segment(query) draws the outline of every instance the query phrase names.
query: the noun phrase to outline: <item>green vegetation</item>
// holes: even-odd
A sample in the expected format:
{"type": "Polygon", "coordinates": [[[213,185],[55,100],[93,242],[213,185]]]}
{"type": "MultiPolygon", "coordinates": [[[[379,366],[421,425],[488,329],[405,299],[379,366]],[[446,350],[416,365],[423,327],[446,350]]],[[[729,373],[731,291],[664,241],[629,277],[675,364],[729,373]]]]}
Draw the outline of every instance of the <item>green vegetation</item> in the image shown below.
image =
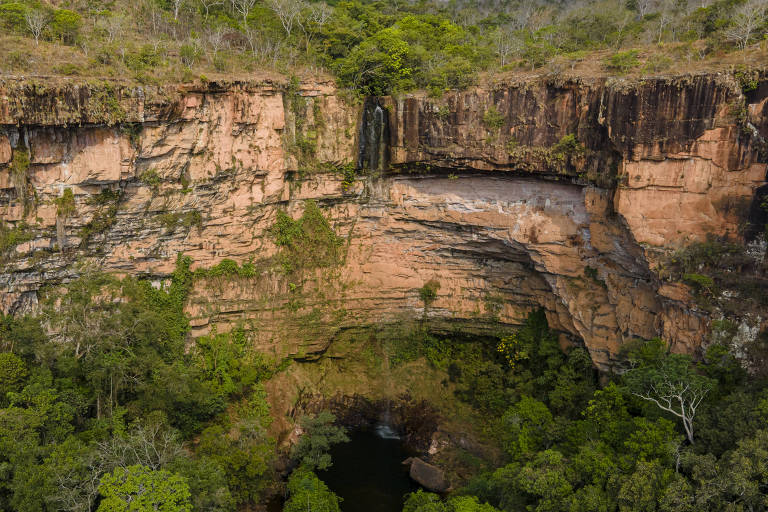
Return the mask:
{"type": "Polygon", "coordinates": [[[158,218],[160,223],[165,229],[166,233],[173,233],[180,227],[188,230],[193,227],[201,229],[203,224],[202,214],[197,210],[189,210],[185,212],[172,212],[159,215],[158,218]]]}
{"type": "Polygon", "coordinates": [[[16,193],[16,198],[21,201],[25,208],[25,212],[28,202],[28,196],[27,192],[28,186],[28,179],[27,172],[31,162],[29,150],[21,145],[13,151],[13,158],[10,167],[10,173],[11,183],[16,193]]]}
{"type": "Polygon", "coordinates": [[[157,289],[147,281],[130,278],[120,279],[85,270],[82,277],[62,288],[50,289],[45,293],[40,317],[0,318],[0,464],[4,469],[0,485],[0,509],[19,511],[88,510],[128,510],[128,501],[139,510],[228,510],[258,502],[271,481],[275,445],[265,432],[271,421],[261,381],[271,375],[272,364],[252,352],[243,332],[213,333],[188,349],[186,338],[189,323],[182,310],[192,282],[191,259],[179,256],[171,282],[157,289]],[[55,342],[50,340],[46,329],[54,329],[55,342]]]}
{"type": "Polygon", "coordinates": [[[719,308],[726,313],[737,313],[747,308],[764,307],[768,304],[768,296],[765,292],[768,281],[765,265],[760,260],[750,256],[744,246],[711,235],[706,241],[693,243],[671,256],[664,266],[663,278],[682,281],[691,286],[698,302],[703,307],[709,309],[719,308]]]}
{"type": "Polygon", "coordinates": [[[498,110],[495,105],[491,105],[486,111],[483,116],[483,122],[488,129],[492,131],[497,132],[504,126],[505,119],[503,115],[498,110]]]}
{"type": "Polygon", "coordinates": [[[106,232],[116,223],[119,204],[122,192],[118,190],[104,189],[97,195],[89,197],[88,204],[96,206],[96,210],[88,223],[79,230],[78,234],[81,240],[81,247],[86,247],[93,237],[106,232]]]}
{"type": "MultiPolygon", "coordinates": [[[[655,73],[674,62],[678,67],[695,68],[698,61],[710,61],[718,65],[725,59],[741,65],[765,61],[766,7],[764,0],[707,0],[699,3],[608,0],[587,0],[566,6],[553,0],[535,3],[481,0],[399,2],[394,0],[233,0],[227,3],[208,0],[148,0],[140,2],[121,0],[97,8],[84,4],[68,4],[56,7],[33,0],[4,1],[0,6],[3,47],[10,49],[2,66],[6,73],[49,72],[51,68],[62,74],[107,77],[130,77],[142,83],[197,80],[206,83],[224,74],[247,73],[266,68],[297,75],[308,69],[331,71],[342,85],[359,94],[389,94],[421,87],[437,98],[447,89],[463,88],[475,82],[481,72],[516,69],[531,70],[545,66],[556,72],[582,65],[590,71],[601,64],[609,71],[627,72],[644,70],[655,73]]],[[[119,99],[107,90],[90,98],[91,110],[100,112],[108,124],[125,120],[119,99]]],[[[306,133],[294,141],[296,154],[308,159],[315,148],[313,135],[306,133]]]]}
{"type": "Polygon", "coordinates": [[[103,497],[96,512],[121,512],[129,510],[143,511],[158,510],[173,512],[191,512],[190,490],[183,477],[164,470],[155,471],[145,466],[136,465],[125,468],[120,467],[102,477],[99,487],[99,492],[103,497]]]}
{"type": "Polygon", "coordinates": [[[195,277],[210,277],[235,276],[249,278],[257,275],[257,269],[253,262],[249,261],[239,265],[233,260],[225,258],[221,260],[218,264],[208,269],[199,268],[194,272],[195,277]]]}
{"type": "Polygon", "coordinates": [[[419,296],[422,301],[424,305],[425,310],[436,300],[438,291],[440,287],[440,284],[437,280],[431,279],[425,283],[423,287],[419,289],[419,296]]]}
{"type": "Polygon", "coordinates": [[[768,381],[749,376],[723,345],[712,345],[699,363],[687,356],[673,353],[661,340],[640,341],[626,345],[624,375],[606,375],[608,381],[599,389],[588,354],[581,347],[562,351],[555,335],[549,330],[543,312],[532,313],[523,327],[492,346],[479,340],[434,339],[422,343],[420,347],[442,347],[430,361],[445,366],[457,398],[473,406],[489,439],[501,446],[505,455],[501,464],[473,466],[475,476],[446,498],[418,491],[408,497],[403,511],[502,510],[669,511],[765,510],[765,481],[760,469],[768,460],[768,438],[765,429],[768,381]]]}
{"type": "Polygon", "coordinates": [[[323,411],[315,416],[305,416],[300,419],[299,423],[304,433],[297,444],[293,448],[291,455],[292,460],[306,469],[311,471],[328,469],[331,465],[331,458],[328,452],[333,444],[344,442],[349,440],[343,427],[334,425],[335,417],[329,411],[323,411]]]}
{"type": "Polygon", "coordinates": [[[416,492],[409,494],[403,508],[403,512],[497,512],[497,509],[486,503],[481,504],[476,497],[462,496],[452,497],[445,501],[441,501],[440,497],[435,494],[420,490],[416,492]]]}
{"type": "Polygon", "coordinates": [[[638,58],[639,52],[636,50],[627,50],[629,51],[618,52],[609,57],[605,65],[610,69],[626,73],[632,69],[637,67],[641,64],[638,58]]]}
{"type": "Polygon", "coordinates": [[[281,250],[278,260],[285,273],[320,267],[328,267],[336,265],[342,261],[344,240],[337,235],[314,200],[308,200],[305,204],[304,212],[300,218],[295,220],[282,211],[278,211],[275,223],[271,231],[276,243],[281,250]]]}
{"type": "Polygon", "coordinates": [[[9,228],[7,224],[1,221],[0,222],[0,260],[5,259],[13,248],[14,248],[19,244],[32,239],[33,235],[26,224],[22,221],[9,228]]]}
{"type": "Polygon", "coordinates": [[[63,191],[62,195],[54,200],[57,207],[57,217],[65,219],[68,218],[74,214],[76,210],[74,195],[71,188],[68,188],[63,191]]]}
{"type": "Polygon", "coordinates": [[[289,498],[286,502],[283,508],[283,512],[305,512],[309,510],[313,512],[340,512],[340,499],[332,492],[328,488],[311,470],[300,469],[293,472],[288,482],[288,492],[289,498]]]}

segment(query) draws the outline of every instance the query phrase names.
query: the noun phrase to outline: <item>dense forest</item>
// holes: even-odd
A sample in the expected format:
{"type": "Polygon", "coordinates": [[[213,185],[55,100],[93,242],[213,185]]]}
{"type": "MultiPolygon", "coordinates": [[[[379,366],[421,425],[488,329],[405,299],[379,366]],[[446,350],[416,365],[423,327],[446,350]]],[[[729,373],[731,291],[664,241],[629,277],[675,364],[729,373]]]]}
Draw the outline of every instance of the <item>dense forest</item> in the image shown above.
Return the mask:
{"type": "Polygon", "coordinates": [[[3,69],[5,73],[130,78],[146,83],[200,80],[272,70],[287,74],[310,70],[332,73],[342,85],[362,94],[383,94],[425,87],[437,95],[447,89],[465,87],[477,81],[480,73],[544,68],[549,72],[560,72],[582,67],[590,72],[656,74],[674,66],[677,72],[705,65],[711,67],[757,62],[765,58],[766,0],[676,0],[490,1],[380,1],[232,0],[70,0],[54,5],[36,0],[4,0],[0,5],[0,44],[4,49],[3,69]]]}
{"type": "MultiPolygon", "coordinates": [[[[213,268],[190,271],[191,259],[179,254],[172,278],[163,286],[129,276],[121,279],[86,268],[75,282],[43,290],[39,315],[1,318],[0,339],[0,509],[10,511],[170,511],[247,510],[275,494],[286,496],[284,511],[339,511],[340,500],[315,473],[330,466],[329,447],[348,438],[329,412],[299,418],[304,433],[288,452],[267,433],[271,418],[263,384],[296,362],[290,359],[274,361],[251,349],[246,331],[214,332],[187,345],[189,322],[183,307],[194,280],[205,276],[253,278],[253,265],[225,261],[213,268]],[[285,488],[281,482],[287,467],[291,471],[285,488]]],[[[496,448],[496,456],[485,459],[464,453],[464,476],[448,497],[417,491],[406,498],[405,512],[580,511],[756,511],[768,509],[768,383],[764,372],[747,373],[744,362],[760,369],[768,340],[758,337],[738,361],[730,352],[727,336],[709,344],[698,360],[673,352],[659,339],[626,344],[621,371],[599,377],[586,350],[575,345],[564,350],[541,310],[532,312],[521,328],[490,337],[436,336],[425,318],[387,342],[388,367],[421,360],[445,376],[443,386],[452,388],[455,400],[468,406],[485,442],[496,448]]],[[[301,220],[280,216],[272,233],[286,250],[323,241],[337,248],[331,226],[312,204],[301,220]]],[[[693,246],[679,260],[689,262],[713,241],[693,246]]],[[[426,305],[435,292],[427,284],[421,294],[426,305]]]]}

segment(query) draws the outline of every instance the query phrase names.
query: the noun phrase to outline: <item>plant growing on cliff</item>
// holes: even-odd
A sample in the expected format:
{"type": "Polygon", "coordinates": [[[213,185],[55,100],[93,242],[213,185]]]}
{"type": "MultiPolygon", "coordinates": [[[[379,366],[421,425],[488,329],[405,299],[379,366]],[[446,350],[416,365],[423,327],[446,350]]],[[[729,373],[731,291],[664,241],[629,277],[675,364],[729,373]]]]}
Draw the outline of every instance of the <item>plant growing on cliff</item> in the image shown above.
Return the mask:
{"type": "Polygon", "coordinates": [[[87,203],[97,207],[91,219],[79,230],[78,234],[81,240],[80,247],[86,247],[91,240],[93,236],[103,233],[110,229],[116,222],[119,203],[122,193],[120,190],[103,189],[98,195],[92,196],[87,199],[87,203]]]}
{"type": "Polygon", "coordinates": [[[436,300],[438,291],[441,285],[438,281],[434,279],[429,279],[419,290],[419,296],[423,303],[425,312],[428,307],[436,300]]]}
{"type": "Polygon", "coordinates": [[[56,214],[58,218],[67,219],[73,215],[76,210],[76,206],[73,192],[71,188],[68,188],[63,191],[61,196],[55,199],[53,203],[57,206],[56,214]]]}
{"type": "Polygon", "coordinates": [[[497,109],[495,105],[491,105],[485,112],[483,116],[483,123],[489,131],[497,132],[504,126],[505,120],[504,115],[497,109]]]}
{"type": "Polygon", "coordinates": [[[295,220],[282,211],[278,211],[276,220],[271,232],[277,246],[282,248],[278,258],[283,269],[286,273],[306,269],[333,266],[342,262],[344,240],[337,235],[315,201],[309,199],[305,204],[305,208],[301,217],[295,220]]]}
{"type": "Polygon", "coordinates": [[[8,224],[0,220],[0,261],[7,260],[11,250],[19,244],[34,238],[34,235],[24,221],[21,221],[9,229],[8,224]]]}
{"type": "Polygon", "coordinates": [[[19,145],[13,152],[13,158],[11,164],[11,170],[10,175],[11,179],[11,183],[16,193],[17,199],[21,201],[26,210],[28,199],[28,179],[27,172],[30,166],[30,155],[29,151],[25,146],[19,145]]]}

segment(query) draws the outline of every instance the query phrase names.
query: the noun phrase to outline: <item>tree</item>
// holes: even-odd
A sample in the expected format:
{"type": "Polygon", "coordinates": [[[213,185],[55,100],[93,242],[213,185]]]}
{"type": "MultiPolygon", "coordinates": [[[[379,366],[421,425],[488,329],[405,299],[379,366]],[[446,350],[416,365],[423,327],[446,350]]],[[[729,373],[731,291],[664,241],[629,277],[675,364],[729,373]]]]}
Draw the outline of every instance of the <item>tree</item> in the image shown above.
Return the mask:
{"type": "Polygon", "coordinates": [[[268,0],[267,4],[278,17],[288,37],[290,38],[293,28],[306,4],[303,0],[268,0]]]}
{"type": "Polygon", "coordinates": [[[655,350],[656,354],[651,361],[641,357],[639,361],[640,366],[627,372],[625,378],[635,396],[652,403],[661,409],[681,419],[689,443],[694,443],[694,421],[697,410],[702,401],[714,385],[714,381],[696,372],[688,355],[666,353],[662,340],[653,340],[647,343],[651,353],[655,350]]]}
{"type": "Polygon", "coordinates": [[[302,468],[294,472],[289,479],[288,484],[288,490],[289,498],[286,502],[283,508],[283,512],[340,512],[339,504],[341,500],[336,494],[329,490],[325,483],[320,480],[313,472],[302,468]]]}
{"type": "Polygon", "coordinates": [[[508,62],[508,58],[523,51],[524,45],[523,41],[508,29],[504,27],[500,27],[494,34],[493,41],[496,52],[499,58],[501,67],[505,66],[508,62]]]}
{"type": "Polygon", "coordinates": [[[173,7],[173,12],[174,20],[177,21],[182,6],[185,0],[171,0],[171,3],[173,7]]]}
{"type": "Polygon", "coordinates": [[[765,21],[764,17],[768,3],[766,0],[749,0],[737,7],[731,19],[732,23],[729,27],[725,29],[725,35],[728,40],[737,44],[742,51],[745,49],[754,33],[765,21]]]}
{"type": "Polygon", "coordinates": [[[29,9],[25,15],[26,26],[32,34],[35,40],[36,44],[39,44],[39,39],[43,31],[49,22],[49,18],[46,12],[36,9],[29,9]]]}
{"type": "Polygon", "coordinates": [[[256,4],[257,0],[231,0],[231,4],[234,11],[242,16],[243,24],[244,27],[247,26],[247,19],[249,14],[256,4]]]}
{"type": "Polygon", "coordinates": [[[311,42],[313,37],[320,32],[333,14],[332,8],[323,2],[309,4],[303,12],[306,15],[297,17],[299,26],[305,36],[306,48],[306,52],[309,54],[311,42]]]}
{"type": "Polygon", "coordinates": [[[224,4],[224,0],[197,0],[200,4],[204,11],[204,19],[207,20],[209,16],[211,8],[224,4]]]}
{"type": "Polygon", "coordinates": [[[551,438],[554,427],[553,417],[545,404],[527,396],[523,396],[520,401],[511,407],[504,415],[502,421],[506,428],[505,437],[505,448],[512,456],[517,457],[534,453],[546,447],[551,438]]]}
{"type": "Polygon", "coordinates": [[[154,471],[145,466],[136,465],[125,468],[117,468],[111,473],[106,474],[101,480],[99,491],[103,498],[98,508],[98,512],[152,512],[160,510],[164,512],[192,512],[189,488],[184,478],[164,470],[154,471]]]}
{"type": "Polygon", "coordinates": [[[304,416],[299,420],[305,434],[300,437],[299,441],[294,447],[290,458],[311,470],[315,469],[324,470],[331,466],[331,458],[328,452],[333,444],[350,441],[344,428],[333,424],[336,417],[328,411],[323,411],[314,417],[304,416]]]}
{"type": "Polygon", "coordinates": [[[0,353],[0,405],[4,402],[6,393],[12,391],[19,391],[23,382],[26,378],[28,374],[27,366],[22,358],[10,352],[0,353]]]}
{"type": "Polygon", "coordinates": [[[445,503],[442,502],[439,495],[421,490],[420,488],[418,491],[408,494],[403,508],[403,512],[448,512],[445,503]]]}

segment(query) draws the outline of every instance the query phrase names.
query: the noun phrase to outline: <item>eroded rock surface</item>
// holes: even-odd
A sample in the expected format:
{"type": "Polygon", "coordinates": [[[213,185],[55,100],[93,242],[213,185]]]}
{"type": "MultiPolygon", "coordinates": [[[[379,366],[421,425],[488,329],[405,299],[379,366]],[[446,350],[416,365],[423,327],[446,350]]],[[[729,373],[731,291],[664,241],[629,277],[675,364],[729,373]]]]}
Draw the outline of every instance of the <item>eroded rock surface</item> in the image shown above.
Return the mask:
{"type": "Polygon", "coordinates": [[[766,80],[746,98],[730,76],[711,75],[633,83],[573,80],[557,83],[541,79],[449,94],[437,101],[420,95],[378,101],[389,125],[370,133],[386,134],[389,166],[354,177],[363,107],[344,102],[330,83],[306,80],[296,92],[281,82],[212,84],[199,88],[165,89],[63,85],[45,88],[17,82],[0,83],[0,212],[5,228],[24,233],[20,244],[4,247],[0,300],[4,313],[34,308],[41,285],[72,280],[88,265],[108,271],[147,276],[162,282],[171,272],[178,252],[192,256],[199,267],[211,267],[225,258],[258,263],[256,277],[212,277],[198,280],[188,306],[194,336],[242,324],[262,351],[306,359],[335,350],[332,343],[343,331],[427,316],[435,329],[489,332],[500,325],[518,325],[532,309],[543,307],[565,342],[583,342],[600,368],[610,368],[624,340],[662,336],[678,350],[694,351],[706,337],[710,318],[693,304],[685,286],[659,282],[654,269],[669,252],[711,233],[736,237],[757,189],[766,183],[766,80]],[[301,284],[266,262],[278,252],[270,231],[280,208],[297,217],[309,198],[319,203],[346,244],[343,264],[304,273],[301,284]],[[426,308],[417,291],[430,279],[440,283],[437,299],[426,308]],[[74,193],[75,213],[63,215],[56,201],[68,188],[74,193]],[[21,153],[29,155],[29,167],[19,168],[21,153]]]}

